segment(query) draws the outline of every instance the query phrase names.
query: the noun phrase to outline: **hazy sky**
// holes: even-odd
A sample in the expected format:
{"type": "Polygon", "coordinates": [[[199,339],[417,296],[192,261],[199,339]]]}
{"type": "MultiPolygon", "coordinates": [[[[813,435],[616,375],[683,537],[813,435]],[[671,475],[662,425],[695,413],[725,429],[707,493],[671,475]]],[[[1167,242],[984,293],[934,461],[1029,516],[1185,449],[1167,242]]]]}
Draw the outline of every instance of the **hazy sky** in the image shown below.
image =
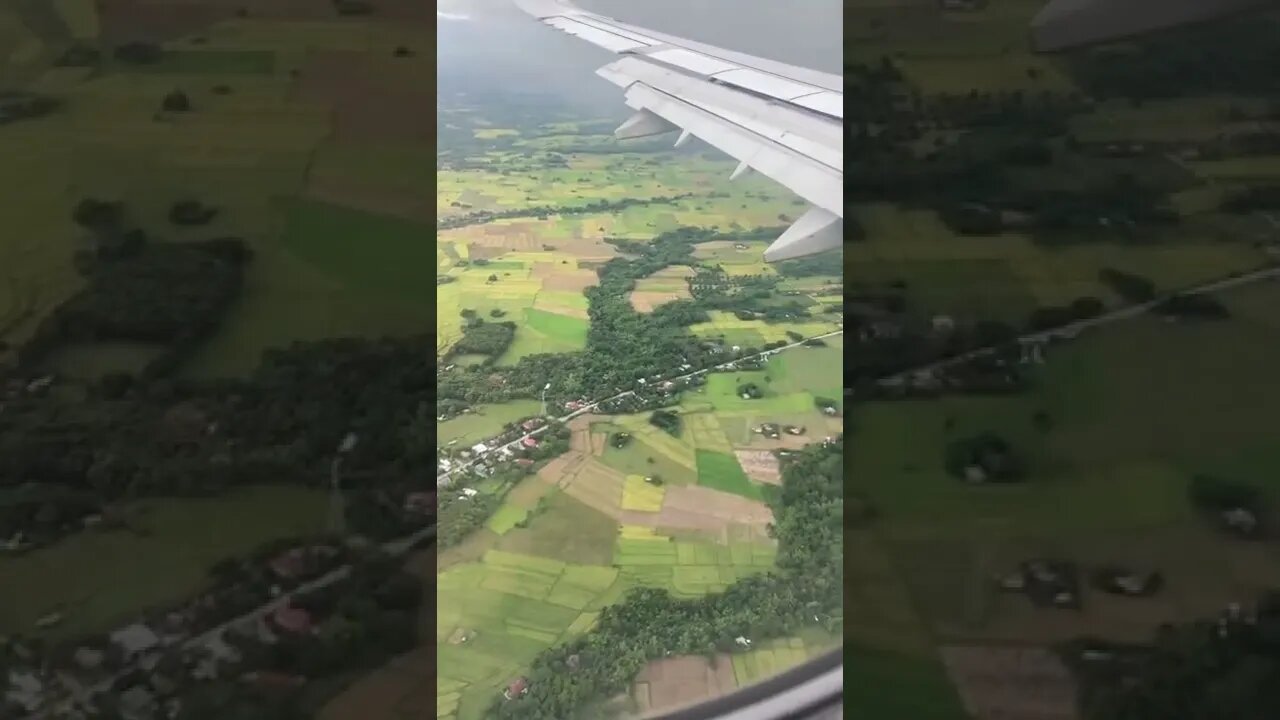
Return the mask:
{"type": "MultiPolygon", "coordinates": [[[[622,104],[620,91],[593,72],[616,57],[609,52],[545,26],[517,9],[511,0],[438,0],[438,43],[439,73],[442,87],[488,83],[539,88],[562,96],[568,103],[595,106],[602,103],[622,104]]],[[[834,73],[842,71],[842,0],[575,0],[581,7],[625,22],[734,50],[834,73]]],[[[612,106],[602,106],[605,114],[614,115],[612,106]]]]}

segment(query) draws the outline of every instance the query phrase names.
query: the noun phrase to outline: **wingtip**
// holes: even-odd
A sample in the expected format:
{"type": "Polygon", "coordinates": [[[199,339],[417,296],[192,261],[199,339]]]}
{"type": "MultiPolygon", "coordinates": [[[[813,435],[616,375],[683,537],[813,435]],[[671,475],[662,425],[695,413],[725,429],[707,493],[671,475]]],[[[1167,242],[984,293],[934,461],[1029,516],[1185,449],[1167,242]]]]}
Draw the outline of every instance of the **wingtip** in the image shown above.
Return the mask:
{"type": "Polygon", "coordinates": [[[793,223],[764,253],[764,261],[772,263],[813,255],[839,248],[843,242],[843,222],[841,217],[820,208],[813,207],[793,223]]]}

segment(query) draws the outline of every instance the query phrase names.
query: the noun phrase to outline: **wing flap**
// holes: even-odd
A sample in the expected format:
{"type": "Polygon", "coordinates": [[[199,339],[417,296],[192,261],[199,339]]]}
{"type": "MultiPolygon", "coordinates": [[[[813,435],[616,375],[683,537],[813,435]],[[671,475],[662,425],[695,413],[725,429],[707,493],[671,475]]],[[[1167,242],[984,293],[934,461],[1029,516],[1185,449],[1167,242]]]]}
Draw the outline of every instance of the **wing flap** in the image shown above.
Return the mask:
{"type": "Polygon", "coordinates": [[[843,188],[843,78],[776,62],[639,28],[582,10],[566,0],[514,0],[523,9],[550,26],[623,56],[597,73],[624,90],[627,105],[637,112],[614,132],[619,139],[648,136],[679,129],[678,147],[694,136],[739,161],[731,180],[753,169],[781,184],[809,203],[810,209],[770,247],[765,259],[772,261],[811,254],[840,246],[842,239],[843,188]]]}

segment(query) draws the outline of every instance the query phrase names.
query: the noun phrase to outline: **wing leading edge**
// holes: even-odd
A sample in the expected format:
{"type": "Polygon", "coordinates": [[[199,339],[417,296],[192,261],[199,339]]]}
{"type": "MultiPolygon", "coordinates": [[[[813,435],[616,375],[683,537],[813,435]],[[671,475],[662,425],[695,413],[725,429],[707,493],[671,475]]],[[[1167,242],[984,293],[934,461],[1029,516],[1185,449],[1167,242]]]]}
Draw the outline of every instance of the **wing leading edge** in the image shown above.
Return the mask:
{"type": "Polygon", "coordinates": [[[625,102],[636,112],[614,132],[620,140],[680,131],[676,147],[695,136],[740,161],[730,180],[754,170],[782,184],[808,203],[810,208],[765,251],[765,261],[774,262],[815,254],[839,247],[843,240],[843,77],[772,61],[632,26],[580,9],[567,0],[514,0],[519,7],[543,23],[622,56],[596,73],[624,90],[625,102]]]}

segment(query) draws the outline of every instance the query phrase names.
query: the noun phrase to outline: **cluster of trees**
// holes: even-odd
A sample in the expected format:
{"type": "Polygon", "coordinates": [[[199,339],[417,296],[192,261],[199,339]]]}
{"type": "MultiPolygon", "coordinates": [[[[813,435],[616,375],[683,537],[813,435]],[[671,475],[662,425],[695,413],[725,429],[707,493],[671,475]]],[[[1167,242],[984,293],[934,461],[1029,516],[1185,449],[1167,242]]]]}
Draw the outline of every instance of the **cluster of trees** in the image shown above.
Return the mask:
{"type": "Polygon", "coordinates": [[[1162,301],[1153,308],[1154,313],[1167,317],[1185,319],[1196,319],[1216,320],[1227,319],[1230,315],[1229,309],[1216,298],[1206,293],[1181,293],[1172,296],[1162,301]]]}
{"type": "Polygon", "coordinates": [[[456,545],[485,524],[503,502],[503,492],[483,492],[470,497],[459,494],[447,492],[440,497],[438,507],[437,537],[439,548],[448,548],[456,545]]]}
{"type": "Polygon", "coordinates": [[[1268,184],[1248,187],[1228,193],[1221,202],[1221,209],[1226,212],[1240,214],[1262,211],[1275,211],[1280,210],[1280,185],[1274,184],[1268,184]]]}
{"type": "Polygon", "coordinates": [[[1188,498],[1193,507],[1214,525],[1230,533],[1250,539],[1265,535],[1266,506],[1263,495],[1257,487],[1249,483],[1205,475],[1195,475],[1188,486],[1188,498]]]}
{"type": "Polygon", "coordinates": [[[1079,321],[1097,317],[1105,311],[1105,304],[1099,299],[1090,295],[1076,299],[1066,306],[1046,306],[1037,308],[1032,311],[1029,317],[1027,326],[1029,330],[1035,331],[1046,330],[1079,321]]]}
{"type": "Polygon", "coordinates": [[[1099,271],[1099,279],[1117,294],[1130,303],[1143,303],[1155,299],[1157,292],[1156,285],[1149,279],[1140,275],[1123,271],[1113,268],[1104,268],[1099,271]]]}
{"type": "Polygon", "coordinates": [[[678,195],[647,198],[625,198],[617,200],[598,199],[584,204],[565,207],[546,206],[522,207],[499,211],[485,210],[445,219],[438,220],[437,225],[438,229],[452,229],[491,222],[495,220],[526,217],[535,217],[539,219],[546,219],[552,215],[579,215],[583,214],[617,212],[630,207],[668,204],[692,197],[692,192],[678,195]]]}
{"type": "Polygon", "coordinates": [[[145,232],[129,223],[122,205],[89,199],[81,202],[72,214],[75,221],[89,232],[94,247],[77,252],[76,266],[86,277],[86,287],[49,315],[18,353],[20,365],[31,368],[57,346],[73,341],[125,341],[160,344],[166,348],[144,370],[149,377],[166,375],[215,330],[225,311],[240,293],[244,265],[251,259],[251,251],[238,237],[178,244],[150,243],[145,232]]]}
{"type": "Polygon", "coordinates": [[[389,528],[420,527],[431,519],[404,513],[403,500],[408,491],[422,490],[435,467],[433,367],[426,361],[435,338],[425,335],[398,339],[334,339],[267,351],[258,369],[246,379],[203,381],[144,378],[133,383],[104,378],[83,401],[67,406],[53,398],[14,406],[0,417],[0,492],[37,478],[66,493],[52,493],[41,502],[60,527],[84,513],[87,496],[99,507],[122,499],[153,495],[207,495],[240,485],[260,483],[292,483],[326,487],[334,460],[341,454],[340,473],[346,487],[358,488],[347,508],[350,528],[379,538],[389,528]]]}
{"type": "Polygon", "coordinates": [[[649,417],[649,423],[675,437],[679,437],[682,424],[682,419],[680,415],[675,412],[663,410],[657,410],[649,417]]]}
{"type": "Polygon", "coordinates": [[[540,354],[523,357],[513,368],[461,367],[439,376],[440,399],[471,403],[504,401],[515,398],[538,398],[548,381],[552,386],[548,399],[556,406],[570,400],[607,397],[634,386],[635,380],[668,373],[684,364],[701,367],[731,359],[688,333],[688,326],[708,319],[707,309],[735,309],[747,300],[725,294],[708,292],[705,296],[666,303],[650,314],[637,313],[628,299],[636,281],[668,266],[693,263],[693,244],[714,240],[749,240],[776,237],[781,228],[767,228],[725,235],[711,230],[687,227],[661,234],[648,244],[615,239],[611,241],[629,256],[614,258],[598,269],[599,285],[586,291],[590,324],[585,351],[576,353],[540,354]]]}
{"type": "Polygon", "coordinates": [[[462,311],[465,321],[463,335],[450,350],[449,358],[469,354],[488,356],[485,365],[493,363],[504,354],[514,340],[517,327],[513,321],[487,322],[476,316],[473,310],[466,309],[462,311]]]}
{"type": "Polygon", "coordinates": [[[1003,437],[990,432],[954,440],[945,449],[945,469],[953,477],[979,482],[1012,483],[1024,480],[1027,472],[1026,462],[1003,437]]]}
{"type": "Polygon", "coordinates": [[[1229,610],[1216,618],[1162,625],[1150,644],[1130,645],[1085,638],[1063,647],[1063,656],[1079,682],[1080,704],[1087,717],[1097,720],[1124,720],[1152,718],[1167,720],[1268,720],[1280,716],[1280,593],[1265,593],[1253,613],[1229,610]]]}
{"type": "Polygon", "coordinates": [[[4,91],[0,93],[0,125],[19,120],[38,118],[49,114],[60,108],[62,104],[58,99],[37,93],[4,91]]]}
{"type": "Polygon", "coordinates": [[[771,501],[775,515],[773,532],[780,546],[775,570],[739,580],[723,592],[692,601],[675,599],[663,589],[635,589],[620,602],[603,609],[597,627],[578,639],[543,652],[532,662],[527,695],[512,701],[496,698],[488,714],[502,720],[561,720],[589,716],[594,705],[624,690],[647,662],[671,655],[734,652],[738,635],[758,640],[786,635],[817,622],[833,632],[840,632],[843,602],[843,440],[812,446],[784,460],[782,489],[771,501]]]}

